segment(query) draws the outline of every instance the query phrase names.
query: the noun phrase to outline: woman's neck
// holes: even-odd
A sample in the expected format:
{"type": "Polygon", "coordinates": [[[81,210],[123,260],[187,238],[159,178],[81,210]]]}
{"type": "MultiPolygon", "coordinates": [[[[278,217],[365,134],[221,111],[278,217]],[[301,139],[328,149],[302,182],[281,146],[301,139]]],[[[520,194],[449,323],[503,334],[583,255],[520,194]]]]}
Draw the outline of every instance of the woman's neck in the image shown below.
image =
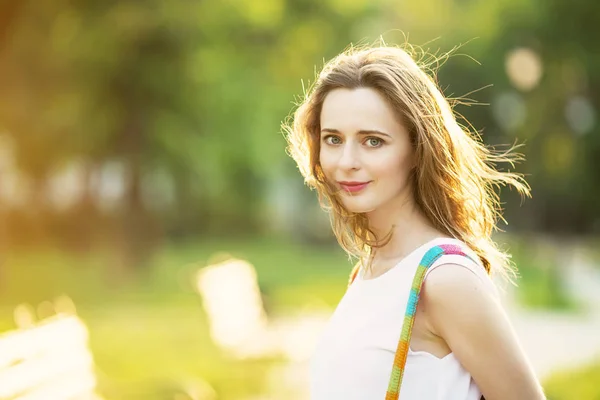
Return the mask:
{"type": "Polygon", "coordinates": [[[384,245],[375,249],[374,259],[381,261],[397,259],[405,256],[423,244],[436,238],[449,236],[434,228],[416,204],[412,201],[406,201],[388,209],[378,209],[368,214],[370,228],[379,240],[385,239],[391,232],[391,239],[384,245]]]}

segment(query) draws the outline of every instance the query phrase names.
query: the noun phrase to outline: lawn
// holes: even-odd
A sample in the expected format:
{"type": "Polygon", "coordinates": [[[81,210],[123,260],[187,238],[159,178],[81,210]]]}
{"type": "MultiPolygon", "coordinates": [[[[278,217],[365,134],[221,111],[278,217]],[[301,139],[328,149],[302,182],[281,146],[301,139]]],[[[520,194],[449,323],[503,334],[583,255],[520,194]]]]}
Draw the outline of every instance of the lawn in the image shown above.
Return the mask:
{"type": "Polygon", "coordinates": [[[551,400],[600,400],[600,385],[597,384],[600,380],[600,358],[594,363],[576,369],[562,371],[554,374],[547,379],[544,385],[548,399],[551,400]]]}
{"type": "Polygon", "coordinates": [[[202,241],[166,246],[157,253],[149,272],[127,282],[118,284],[106,272],[111,258],[101,253],[84,256],[74,256],[50,250],[12,254],[6,257],[4,273],[7,284],[0,295],[2,306],[0,330],[13,329],[12,311],[17,304],[26,302],[34,306],[65,293],[76,303],[78,313],[90,329],[90,345],[96,361],[101,393],[109,400],[157,400],[172,399],[185,388],[189,391],[202,391],[206,381],[217,392],[219,399],[240,399],[263,392],[269,369],[281,360],[242,361],[231,359],[211,342],[200,296],[194,290],[194,274],[222,251],[250,261],[256,268],[266,307],[271,315],[283,315],[303,307],[333,307],[344,291],[350,266],[344,254],[334,246],[322,248],[306,247],[272,239],[251,241],[202,241]]]}
{"type": "MultiPolygon", "coordinates": [[[[8,254],[3,265],[3,286],[0,295],[1,307],[0,330],[12,329],[12,309],[22,301],[35,305],[65,293],[75,301],[79,313],[91,331],[90,344],[99,371],[100,391],[108,400],[142,400],[187,399],[183,395],[175,397],[185,389],[203,391],[206,381],[216,391],[219,399],[244,399],[264,393],[266,377],[270,368],[281,360],[242,361],[231,359],[211,342],[200,296],[194,291],[194,274],[213,260],[223,259],[223,252],[250,261],[256,269],[267,312],[272,316],[283,316],[308,307],[332,309],[343,294],[351,266],[345,254],[335,246],[306,246],[274,238],[261,238],[250,240],[199,240],[167,245],[157,252],[149,269],[124,282],[117,282],[111,274],[111,256],[101,252],[75,256],[49,249],[8,254]]],[[[560,294],[553,279],[542,279],[547,272],[536,271],[534,258],[521,248],[514,256],[522,271],[521,290],[525,292],[523,298],[538,306],[562,306],[564,300],[554,298],[560,294]]]]}

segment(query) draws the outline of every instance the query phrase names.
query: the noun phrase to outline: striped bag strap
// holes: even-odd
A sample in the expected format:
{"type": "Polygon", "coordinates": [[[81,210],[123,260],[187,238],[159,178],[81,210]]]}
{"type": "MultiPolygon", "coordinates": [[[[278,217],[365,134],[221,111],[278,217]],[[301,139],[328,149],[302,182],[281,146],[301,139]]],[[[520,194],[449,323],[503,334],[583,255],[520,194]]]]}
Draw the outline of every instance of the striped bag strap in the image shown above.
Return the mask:
{"type": "Polygon", "coordinates": [[[434,263],[438,259],[444,255],[458,255],[466,257],[477,263],[479,263],[465,251],[464,247],[453,244],[441,244],[433,247],[427,251],[421,260],[418,267],[413,280],[407,305],[400,337],[394,360],[392,371],[385,399],[388,400],[395,400],[399,399],[399,394],[405,368],[416,310],[423,282],[427,271],[434,263]]]}

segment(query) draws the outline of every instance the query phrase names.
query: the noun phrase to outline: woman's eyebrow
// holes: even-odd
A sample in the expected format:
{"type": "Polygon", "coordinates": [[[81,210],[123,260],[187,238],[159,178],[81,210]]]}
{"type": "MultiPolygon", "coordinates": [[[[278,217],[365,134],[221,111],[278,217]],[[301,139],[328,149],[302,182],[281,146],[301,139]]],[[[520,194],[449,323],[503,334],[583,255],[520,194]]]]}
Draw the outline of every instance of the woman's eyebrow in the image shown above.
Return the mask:
{"type": "MultiPolygon", "coordinates": [[[[390,138],[392,138],[392,136],[384,132],[377,130],[360,130],[356,133],[360,135],[376,134],[389,137],[390,138]]],[[[340,130],[328,128],[323,128],[320,133],[326,132],[330,133],[341,134],[340,130]]]]}

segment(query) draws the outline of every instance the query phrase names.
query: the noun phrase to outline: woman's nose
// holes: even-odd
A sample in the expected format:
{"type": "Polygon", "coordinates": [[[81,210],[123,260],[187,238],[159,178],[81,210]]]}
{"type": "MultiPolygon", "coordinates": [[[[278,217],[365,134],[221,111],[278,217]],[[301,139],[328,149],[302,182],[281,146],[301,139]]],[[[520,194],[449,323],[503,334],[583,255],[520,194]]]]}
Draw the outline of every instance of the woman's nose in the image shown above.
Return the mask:
{"type": "Polygon", "coordinates": [[[340,168],[345,169],[355,169],[359,168],[360,164],[358,149],[352,143],[348,143],[343,146],[338,164],[340,168]]]}

